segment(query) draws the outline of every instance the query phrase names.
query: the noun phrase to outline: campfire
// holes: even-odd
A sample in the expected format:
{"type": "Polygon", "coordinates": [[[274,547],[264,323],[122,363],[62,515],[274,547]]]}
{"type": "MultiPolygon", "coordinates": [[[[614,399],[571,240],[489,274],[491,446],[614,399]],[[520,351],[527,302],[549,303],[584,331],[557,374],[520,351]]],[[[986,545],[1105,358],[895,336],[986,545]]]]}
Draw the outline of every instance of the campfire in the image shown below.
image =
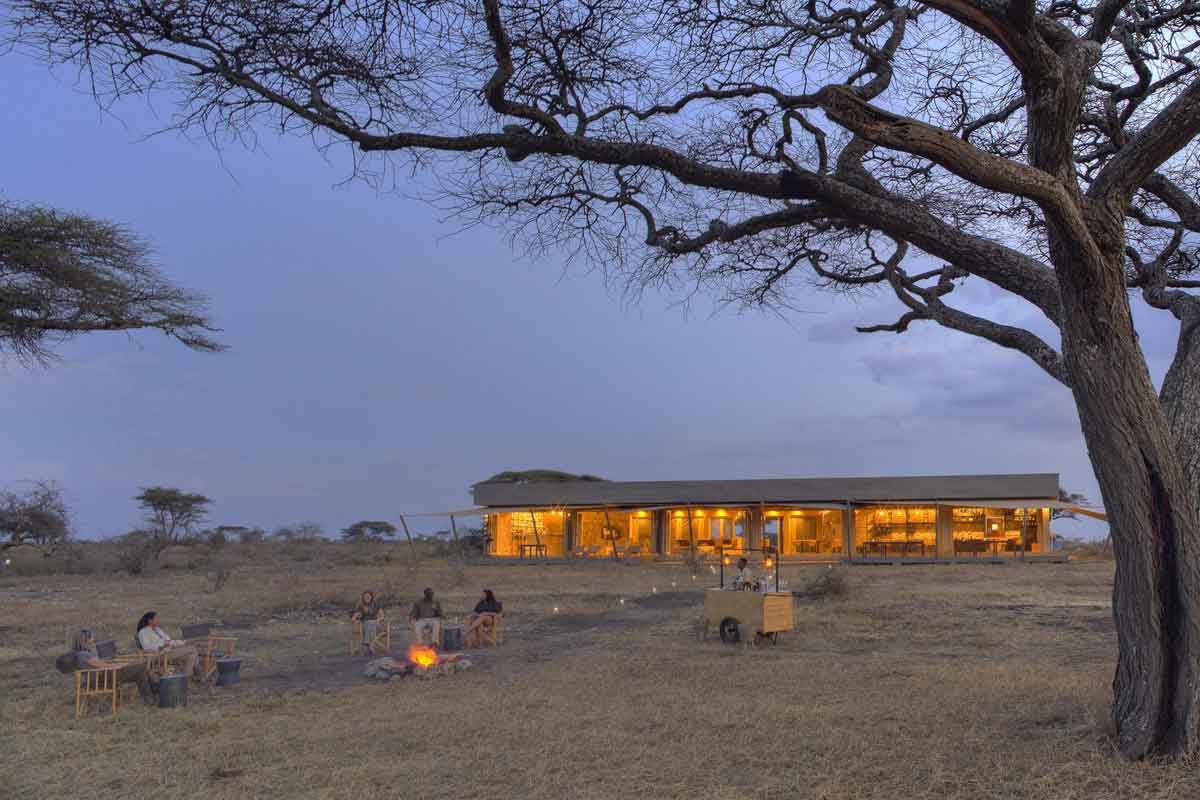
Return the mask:
{"type": "Polygon", "coordinates": [[[428,678],[437,677],[470,668],[473,664],[470,660],[457,653],[438,653],[433,647],[418,644],[410,646],[404,659],[387,657],[373,660],[366,665],[365,672],[367,677],[384,680],[411,676],[428,678]]]}

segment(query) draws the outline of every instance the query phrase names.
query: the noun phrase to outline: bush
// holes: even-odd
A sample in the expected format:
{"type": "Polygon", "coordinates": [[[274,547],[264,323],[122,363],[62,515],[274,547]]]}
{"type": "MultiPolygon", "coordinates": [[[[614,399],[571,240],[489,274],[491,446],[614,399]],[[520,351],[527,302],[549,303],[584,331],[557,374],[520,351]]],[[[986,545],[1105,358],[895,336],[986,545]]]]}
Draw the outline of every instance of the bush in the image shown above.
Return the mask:
{"type": "Polygon", "coordinates": [[[239,542],[244,545],[259,544],[265,541],[266,537],[266,532],[260,528],[248,528],[239,532],[239,542]]]}
{"type": "Polygon", "coordinates": [[[142,575],[154,569],[156,555],[153,535],[147,531],[136,530],[125,534],[115,540],[116,554],[116,562],[120,569],[133,576],[142,575]]]}
{"type": "Polygon", "coordinates": [[[831,566],[823,573],[810,580],[798,589],[794,589],[792,594],[797,597],[812,599],[824,597],[843,597],[849,593],[850,587],[847,578],[846,568],[831,566]]]}

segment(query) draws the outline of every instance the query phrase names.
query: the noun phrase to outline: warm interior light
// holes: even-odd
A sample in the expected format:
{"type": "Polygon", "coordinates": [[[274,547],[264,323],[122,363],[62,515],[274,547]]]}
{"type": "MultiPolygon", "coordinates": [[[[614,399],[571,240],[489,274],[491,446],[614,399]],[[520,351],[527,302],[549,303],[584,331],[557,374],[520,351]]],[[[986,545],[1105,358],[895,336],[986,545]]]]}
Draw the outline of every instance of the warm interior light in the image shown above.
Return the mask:
{"type": "Polygon", "coordinates": [[[774,563],[772,559],[768,557],[764,562],[765,567],[769,569],[770,568],[772,568],[774,563]]]}
{"type": "Polygon", "coordinates": [[[724,565],[730,565],[731,563],[731,558],[728,556],[724,556],[722,560],[724,565]]]}

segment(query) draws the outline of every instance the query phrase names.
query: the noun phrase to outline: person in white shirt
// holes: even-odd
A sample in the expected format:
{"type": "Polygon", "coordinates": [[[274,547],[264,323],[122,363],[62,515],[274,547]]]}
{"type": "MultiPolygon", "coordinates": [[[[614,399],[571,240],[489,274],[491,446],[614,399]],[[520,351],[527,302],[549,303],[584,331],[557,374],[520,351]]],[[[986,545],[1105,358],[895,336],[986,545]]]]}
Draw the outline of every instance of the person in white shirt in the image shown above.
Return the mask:
{"type": "Polygon", "coordinates": [[[142,650],[149,652],[159,652],[165,650],[168,654],[168,663],[181,667],[185,675],[197,675],[198,651],[184,641],[171,639],[167,633],[162,630],[156,611],[148,611],[139,620],[136,637],[138,645],[142,650]]]}
{"type": "Polygon", "coordinates": [[[755,588],[757,580],[748,567],[748,560],[743,557],[736,562],[737,566],[737,571],[734,576],[732,582],[732,588],[735,590],[751,590],[755,588]]]}

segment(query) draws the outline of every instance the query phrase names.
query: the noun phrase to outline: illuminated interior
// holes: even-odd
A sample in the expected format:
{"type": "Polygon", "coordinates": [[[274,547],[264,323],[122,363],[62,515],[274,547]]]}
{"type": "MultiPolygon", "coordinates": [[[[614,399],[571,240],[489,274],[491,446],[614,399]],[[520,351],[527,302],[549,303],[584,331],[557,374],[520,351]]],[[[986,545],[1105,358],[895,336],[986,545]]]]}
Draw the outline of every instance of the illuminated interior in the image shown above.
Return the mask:
{"type": "MultiPolygon", "coordinates": [[[[842,508],[735,507],[730,506],[659,509],[599,509],[496,512],[486,516],[489,554],[507,557],[592,557],[603,558],[666,555],[681,556],[694,551],[712,558],[721,550],[734,556],[753,547],[788,558],[811,556],[845,556],[842,508]],[[761,517],[761,538],[751,532],[761,517]]],[[[854,507],[849,556],[869,558],[931,558],[1018,557],[1026,553],[1044,553],[1046,509],[884,504],[854,507]]]]}
{"type": "Polygon", "coordinates": [[[487,525],[489,540],[489,553],[498,556],[529,556],[560,557],[564,555],[564,526],[565,514],[561,511],[542,511],[538,512],[516,512],[492,514],[488,516],[487,525]]]}
{"type": "Polygon", "coordinates": [[[763,535],[764,546],[779,547],[782,555],[830,555],[843,553],[843,532],[842,511],[838,509],[768,509],[764,512],[763,535]]]}
{"type": "Polygon", "coordinates": [[[686,509],[672,509],[668,515],[667,552],[677,554],[689,553],[694,540],[696,550],[701,553],[713,553],[721,549],[729,551],[743,550],[749,546],[749,514],[745,509],[727,508],[693,508],[690,512],[686,509]]]}
{"type": "Polygon", "coordinates": [[[1038,508],[1012,509],[977,507],[955,507],[950,510],[954,552],[956,556],[986,555],[991,556],[1017,556],[1023,552],[1041,552],[1038,530],[1038,508]]]}
{"type": "Polygon", "coordinates": [[[937,507],[933,506],[877,505],[854,509],[854,532],[853,543],[855,554],[861,556],[885,556],[932,557],[937,555],[937,507]]]}
{"type": "Polygon", "coordinates": [[[614,547],[621,553],[631,544],[630,536],[631,532],[641,534],[652,529],[646,525],[633,523],[635,513],[643,514],[636,519],[650,521],[645,512],[635,512],[611,510],[607,512],[601,511],[582,511],[577,514],[577,525],[574,538],[573,551],[576,555],[591,556],[612,556],[614,547]]]}

